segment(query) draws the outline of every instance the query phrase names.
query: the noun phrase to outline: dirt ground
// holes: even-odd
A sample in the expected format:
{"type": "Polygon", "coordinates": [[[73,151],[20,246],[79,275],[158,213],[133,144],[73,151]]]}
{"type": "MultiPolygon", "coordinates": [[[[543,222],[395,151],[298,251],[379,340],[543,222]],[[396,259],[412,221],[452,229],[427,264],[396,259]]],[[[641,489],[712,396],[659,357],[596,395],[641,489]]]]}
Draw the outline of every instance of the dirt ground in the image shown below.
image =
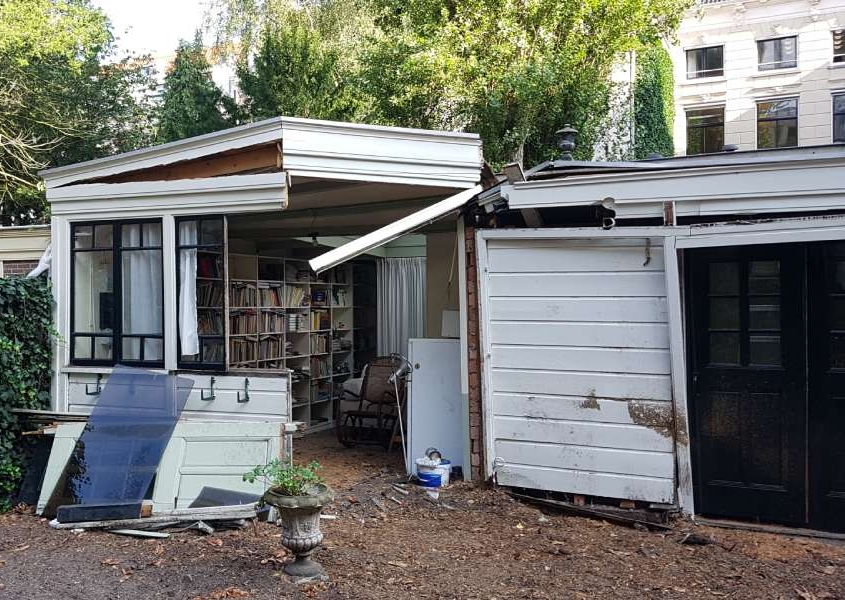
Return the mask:
{"type": "Polygon", "coordinates": [[[295,440],[296,461],[320,460],[325,466],[324,475],[337,492],[335,503],[324,511],[338,518],[322,522],[327,541],[316,557],[324,565],[332,581],[296,587],[280,570],[290,558],[279,545],[279,529],[269,524],[205,536],[197,532],[176,533],[166,540],[144,540],[105,533],[56,531],[33,515],[13,513],[0,516],[0,599],[205,599],[245,598],[390,599],[439,598],[499,600],[515,598],[566,599],[677,599],[710,598],[819,600],[845,597],[845,546],[834,542],[703,527],[677,521],[672,532],[654,533],[588,519],[540,511],[511,499],[503,491],[457,484],[444,491],[437,505],[416,489],[405,497],[390,485],[401,478],[401,458],[378,449],[342,450],[328,433],[295,440]],[[692,545],[679,543],[691,531],[716,540],[718,544],[692,545]]]}

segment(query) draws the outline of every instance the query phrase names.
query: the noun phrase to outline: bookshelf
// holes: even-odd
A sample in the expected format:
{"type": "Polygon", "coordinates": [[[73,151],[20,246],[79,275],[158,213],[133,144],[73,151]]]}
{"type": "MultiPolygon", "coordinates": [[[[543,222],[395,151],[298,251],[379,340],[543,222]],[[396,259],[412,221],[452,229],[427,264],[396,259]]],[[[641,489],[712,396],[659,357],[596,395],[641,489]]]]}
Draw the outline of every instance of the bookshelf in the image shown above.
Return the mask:
{"type": "MultiPolygon", "coordinates": [[[[354,285],[354,265],[341,265],[319,276],[313,276],[305,260],[256,255],[229,253],[228,303],[228,334],[229,370],[289,371],[291,375],[294,419],[309,423],[312,428],[331,425],[335,417],[337,402],[343,395],[342,382],[355,373],[356,335],[366,333],[354,327],[357,309],[354,299],[359,286],[354,285]]],[[[374,267],[370,284],[375,285],[374,267]]],[[[371,296],[375,302],[374,287],[371,296]]]]}

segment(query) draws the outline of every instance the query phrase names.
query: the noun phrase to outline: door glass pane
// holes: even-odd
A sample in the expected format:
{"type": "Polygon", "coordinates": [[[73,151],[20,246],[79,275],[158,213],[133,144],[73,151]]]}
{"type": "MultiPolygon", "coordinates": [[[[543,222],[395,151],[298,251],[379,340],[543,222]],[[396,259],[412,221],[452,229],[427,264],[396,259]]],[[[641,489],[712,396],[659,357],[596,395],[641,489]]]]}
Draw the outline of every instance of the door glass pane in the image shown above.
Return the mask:
{"type": "Polygon", "coordinates": [[[781,356],[780,335],[751,335],[749,339],[749,360],[751,364],[771,366],[779,366],[781,363],[781,356]]]}
{"type": "Polygon", "coordinates": [[[749,329],[754,330],[781,330],[780,302],[780,296],[752,297],[749,297],[749,329]]]}
{"type": "Polygon", "coordinates": [[[709,264],[709,280],[710,294],[739,294],[739,267],[738,263],[734,262],[717,262],[709,264]]]}
{"type": "Polygon", "coordinates": [[[74,269],[74,333],[110,332],[114,327],[113,282],[113,252],[109,251],[95,251],[77,252],[73,253],[74,269]]]}
{"type": "Polygon", "coordinates": [[[710,299],[710,322],[709,324],[711,329],[738,329],[740,326],[740,305],[738,297],[730,297],[726,298],[718,297],[714,297],[710,299]]]}
{"type": "Polygon", "coordinates": [[[709,335],[710,362],[717,364],[739,364],[740,356],[740,334],[737,332],[711,332],[709,335]]]}
{"type": "Polygon", "coordinates": [[[832,335],[830,339],[830,368],[845,368],[845,335],[832,335]]]}
{"type": "Polygon", "coordinates": [[[749,285],[748,289],[750,294],[780,294],[780,276],[779,261],[751,261],[749,264],[749,285]]]}

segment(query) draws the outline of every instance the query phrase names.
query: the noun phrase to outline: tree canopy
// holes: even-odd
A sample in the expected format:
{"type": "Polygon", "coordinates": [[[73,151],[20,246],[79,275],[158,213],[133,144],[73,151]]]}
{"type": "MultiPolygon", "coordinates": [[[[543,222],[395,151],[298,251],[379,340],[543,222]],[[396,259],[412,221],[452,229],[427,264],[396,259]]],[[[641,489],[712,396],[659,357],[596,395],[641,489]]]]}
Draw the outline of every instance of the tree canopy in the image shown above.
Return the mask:
{"type": "Polygon", "coordinates": [[[158,141],[165,142],[186,138],[223,129],[234,124],[237,110],[233,100],[225,95],[212,79],[211,68],[199,33],[193,42],[180,41],[172,66],[165,75],[158,125],[158,141]]]}
{"type": "MultiPolygon", "coordinates": [[[[487,160],[496,165],[516,159],[532,165],[556,153],[554,132],[566,123],[572,123],[582,131],[577,155],[589,158],[597,129],[605,125],[612,88],[608,76],[620,53],[644,47],[673,32],[690,0],[356,0],[215,0],[210,23],[219,40],[238,48],[239,56],[257,56],[271,56],[268,49],[278,46],[276,57],[291,55],[290,31],[296,31],[304,57],[332,57],[334,69],[321,59],[307,63],[313,68],[296,72],[305,86],[315,90],[316,97],[330,96],[343,99],[340,117],[371,123],[477,132],[482,136],[487,160]]],[[[261,59],[262,73],[287,81],[274,87],[286,97],[275,104],[280,113],[334,118],[336,107],[322,100],[315,111],[315,97],[290,89],[289,63],[261,59]]],[[[244,93],[266,95],[266,86],[256,90],[247,76],[244,93]]]]}
{"type": "Polygon", "coordinates": [[[118,61],[109,22],[102,12],[90,6],[87,0],[3,0],[0,4],[0,223],[19,224],[43,219],[46,209],[37,169],[75,162],[137,147],[152,141],[151,108],[132,96],[149,84],[141,61],[130,56],[118,61]]]}

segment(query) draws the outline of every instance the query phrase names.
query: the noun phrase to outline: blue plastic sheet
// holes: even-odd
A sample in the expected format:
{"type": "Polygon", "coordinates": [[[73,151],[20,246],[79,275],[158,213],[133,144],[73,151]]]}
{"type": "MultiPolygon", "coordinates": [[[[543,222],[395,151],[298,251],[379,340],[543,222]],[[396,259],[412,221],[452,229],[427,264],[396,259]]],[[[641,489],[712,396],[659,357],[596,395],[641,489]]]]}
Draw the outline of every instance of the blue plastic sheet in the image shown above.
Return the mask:
{"type": "Polygon", "coordinates": [[[174,375],[156,373],[142,369],[121,366],[115,369],[99,393],[99,397],[81,436],[44,513],[53,514],[58,506],[72,504],[100,504],[139,503],[150,493],[155,473],[191,390],[192,381],[184,378],[178,380],[174,375]]]}

